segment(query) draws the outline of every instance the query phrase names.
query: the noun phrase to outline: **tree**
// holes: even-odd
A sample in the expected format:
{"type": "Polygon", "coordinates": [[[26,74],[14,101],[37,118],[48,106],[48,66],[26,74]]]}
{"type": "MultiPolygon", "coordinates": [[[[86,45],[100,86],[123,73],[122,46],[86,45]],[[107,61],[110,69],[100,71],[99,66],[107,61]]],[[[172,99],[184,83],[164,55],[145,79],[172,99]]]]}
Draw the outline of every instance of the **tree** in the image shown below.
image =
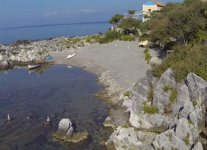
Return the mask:
{"type": "Polygon", "coordinates": [[[134,10],[128,10],[128,14],[131,15],[133,15],[137,12],[134,10]]]}
{"type": "Polygon", "coordinates": [[[109,22],[110,24],[118,26],[118,22],[119,23],[122,18],[123,20],[123,15],[117,14],[113,16],[109,22]]]}
{"type": "Polygon", "coordinates": [[[119,27],[123,29],[124,34],[130,34],[130,33],[134,35],[138,34],[138,32],[139,26],[141,21],[131,18],[125,18],[127,19],[123,19],[120,23],[119,27]]]}

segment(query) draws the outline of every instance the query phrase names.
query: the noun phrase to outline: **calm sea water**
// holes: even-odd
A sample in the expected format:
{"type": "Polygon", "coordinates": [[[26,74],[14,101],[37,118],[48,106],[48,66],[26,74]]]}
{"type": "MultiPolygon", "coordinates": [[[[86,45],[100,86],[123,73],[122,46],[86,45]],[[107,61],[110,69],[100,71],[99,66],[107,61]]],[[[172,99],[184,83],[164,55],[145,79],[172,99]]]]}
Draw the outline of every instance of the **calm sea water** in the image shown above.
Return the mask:
{"type": "Polygon", "coordinates": [[[105,138],[109,135],[108,130],[101,125],[108,114],[108,108],[106,104],[100,100],[96,99],[95,93],[103,88],[96,82],[96,76],[79,68],[74,68],[70,69],[63,65],[54,65],[46,69],[44,68],[39,69],[38,72],[30,72],[25,69],[15,69],[11,70],[6,73],[0,73],[0,150],[11,150],[15,149],[24,150],[46,150],[44,149],[54,150],[58,149],[63,150],[70,149],[74,150],[91,149],[105,149],[101,144],[105,138]],[[58,122],[65,117],[69,117],[73,123],[76,131],[88,131],[90,136],[89,140],[86,141],[77,145],[66,146],[61,143],[53,142],[51,134],[57,130],[58,122]],[[49,115],[51,119],[51,124],[49,125],[45,124],[46,118],[49,115]],[[7,114],[10,114],[11,121],[7,121],[7,114]],[[30,119],[27,119],[28,115],[30,119]]]}
{"type": "Polygon", "coordinates": [[[65,36],[69,36],[71,37],[76,36],[80,36],[98,33],[101,32],[106,32],[109,28],[109,24],[106,22],[95,22],[93,23],[78,23],[66,24],[48,25],[28,26],[17,27],[11,28],[1,28],[0,31],[0,43],[7,44],[12,43],[18,40],[30,40],[47,39],[52,37],[65,36]]]}

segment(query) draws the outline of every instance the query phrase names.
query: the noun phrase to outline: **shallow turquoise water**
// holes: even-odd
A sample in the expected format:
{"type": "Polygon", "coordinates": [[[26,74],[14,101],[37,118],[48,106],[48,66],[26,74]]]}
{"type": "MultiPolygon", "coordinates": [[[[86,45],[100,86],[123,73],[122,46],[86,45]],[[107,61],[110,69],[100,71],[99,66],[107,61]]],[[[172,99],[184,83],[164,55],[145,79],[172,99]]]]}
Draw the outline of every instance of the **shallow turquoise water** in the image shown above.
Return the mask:
{"type": "Polygon", "coordinates": [[[108,113],[107,105],[100,100],[96,100],[95,93],[101,89],[101,87],[96,81],[96,76],[79,68],[74,68],[70,69],[63,65],[56,65],[54,66],[50,66],[45,72],[37,73],[34,72],[29,74],[27,69],[15,69],[11,70],[6,73],[0,73],[0,149],[23,149],[27,150],[34,149],[72,149],[77,150],[86,149],[103,149],[105,148],[100,144],[104,137],[105,139],[107,134],[107,129],[103,128],[102,124],[108,113]],[[90,135],[90,139],[77,145],[64,146],[62,143],[52,142],[51,134],[57,130],[58,123],[62,117],[69,117],[75,126],[76,131],[88,131],[90,135]],[[48,115],[52,119],[50,125],[45,124],[45,120],[48,115]],[[7,122],[7,114],[9,113],[12,120],[7,122]],[[29,121],[27,118],[29,116],[29,121]]]}

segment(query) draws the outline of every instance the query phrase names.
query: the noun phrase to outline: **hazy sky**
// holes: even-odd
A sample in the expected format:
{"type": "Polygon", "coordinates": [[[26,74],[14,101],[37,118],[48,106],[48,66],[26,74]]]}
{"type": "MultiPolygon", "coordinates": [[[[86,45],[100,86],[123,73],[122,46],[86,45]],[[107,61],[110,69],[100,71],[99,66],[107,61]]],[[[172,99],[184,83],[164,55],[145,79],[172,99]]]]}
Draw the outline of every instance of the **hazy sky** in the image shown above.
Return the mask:
{"type": "MultiPolygon", "coordinates": [[[[27,25],[37,25],[41,24],[60,23],[78,22],[93,21],[105,21],[109,19],[113,14],[118,13],[123,13],[130,9],[140,10],[143,3],[149,0],[0,0],[0,27],[16,26],[27,25]]],[[[160,0],[163,2],[179,2],[183,0],[160,0]]]]}

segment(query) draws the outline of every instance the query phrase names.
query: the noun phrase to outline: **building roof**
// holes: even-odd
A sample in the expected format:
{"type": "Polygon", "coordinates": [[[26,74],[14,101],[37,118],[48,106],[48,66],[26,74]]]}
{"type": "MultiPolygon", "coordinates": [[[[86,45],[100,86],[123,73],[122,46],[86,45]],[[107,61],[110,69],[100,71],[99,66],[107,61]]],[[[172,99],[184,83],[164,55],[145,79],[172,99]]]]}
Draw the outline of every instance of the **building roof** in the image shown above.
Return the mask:
{"type": "Polygon", "coordinates": [[[155,0],[149,0],[151,1],[147,1],[144,5],[146,5],[151,6],[156,5],[160,7],[164,7],[165,5],[165,4],[159,1],[155,0]]]}
{"type": "Polygon", "coordinates": [[[159,1],[155,0],[150,0],[153,2],[158,6],[163,7],[165,6],[165,4],[159,1]]]}
{"type": "Polygon", "coordinates": [[[153,5],[157,5],[155,3],[151,1],[147,1],[144,5],[152,6],[153,5]]]}

